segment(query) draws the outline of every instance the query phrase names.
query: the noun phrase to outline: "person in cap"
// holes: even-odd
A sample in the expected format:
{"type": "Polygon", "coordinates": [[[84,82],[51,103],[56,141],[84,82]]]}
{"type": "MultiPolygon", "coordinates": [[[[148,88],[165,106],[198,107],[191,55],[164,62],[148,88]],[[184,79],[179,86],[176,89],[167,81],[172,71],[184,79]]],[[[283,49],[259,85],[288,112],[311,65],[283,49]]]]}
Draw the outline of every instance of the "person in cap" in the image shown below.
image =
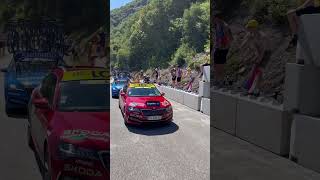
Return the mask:
{"type": "Polygon", "coordinates": [[[214,84],[217,84],[222,85],[224,78],[224,67],[226,63],[227,59],[227,56],[233,40],[233,38],[231,30],[228,24],[223,20],[222,13],[219,11],[215,11],[213,15],[214,15],[213,20],[215,33],[214,34],[215,39],[214,46],[213,54],[214,68],[214,75],[215,79],[214,80],[214,84]]]}
{"type": "Polygon", "coordinates": [[[254,62],[267,61],[270,59],[272,52],[271,54],[271,49],[270,42],[266,34],[259,30],[259,23],[257,20],[251,19],[253,20],[249,20],[246,26],[247,33],[243,41],[240,46],[240,50],[244,48],[249,48],[254,54],[254,62]]]}
{"type": "Polygon", "coordinates": [[[176,69],[174,66],[170,71],[172,83],[172,85],[170,86],[175,87],[176,83],[176,77],[177,79],[176,74],[176,69]]]}
{"type": "Polygon", "coordinates": [[[320,13],[320,0],[298,0],[300,1],[299,4],[303,4],[296,9],[289,10],[287,13],[287,16],[291,31],[292,35],[292,37],[288,48],[293,47],[297,45],[298,37],[297,32],[298,34],[299,22],[299,18],[301,15],[308,14],[313,14],[320,13]]]}
{"type": "Polygon", "coordinates": [[[259,91],[261,85],[263,74],[263,72],[267,64],[271,58],[272,53],[270,43],[267,36],[262,32],[259,29],[259,22],[253,19],[247,22],[246,28],[248,32],[243,42],[240,46],[240,49],[247,48],[251,49],[249,51],[254,53],[253,60],[253,67],[250,73],[249,74],[248,80],[246,84],[246,89],[247,89],[249,93],[253,93],[255,91],[259,91]]]}

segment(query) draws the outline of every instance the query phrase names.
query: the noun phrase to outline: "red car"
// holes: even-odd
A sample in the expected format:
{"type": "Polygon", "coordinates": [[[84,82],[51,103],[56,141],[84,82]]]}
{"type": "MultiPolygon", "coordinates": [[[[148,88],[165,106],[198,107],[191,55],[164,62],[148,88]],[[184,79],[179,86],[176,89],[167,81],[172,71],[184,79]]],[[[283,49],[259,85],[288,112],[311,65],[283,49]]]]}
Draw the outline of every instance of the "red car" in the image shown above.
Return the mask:
{"type": "Polygon", "coordinates": [[[30,147],[34,150],[44,179],[49,180],[106,180],[110,179],[109,169],[110,167],[110,110],[109,81],[107,81],[107,71],[102,68],[79,68],[59,68],[54,70],[44,78],[40,86],[34,89],[28,106],[29,114],[28,138],[30,147]]]}
{"type": "Polygon", "coordinates": [[[119,103],[119,107],[124,117],[124,121],[126,125],[139,125],[145,123],[157,123],[161,122],[166,123],[171,122],[173,118],[173,112],[171,104],[164,96],[164,94],[159,92],[159,91],[154,84],[148,84],[132,83],[125,86],[120,92],[119,103]]]}

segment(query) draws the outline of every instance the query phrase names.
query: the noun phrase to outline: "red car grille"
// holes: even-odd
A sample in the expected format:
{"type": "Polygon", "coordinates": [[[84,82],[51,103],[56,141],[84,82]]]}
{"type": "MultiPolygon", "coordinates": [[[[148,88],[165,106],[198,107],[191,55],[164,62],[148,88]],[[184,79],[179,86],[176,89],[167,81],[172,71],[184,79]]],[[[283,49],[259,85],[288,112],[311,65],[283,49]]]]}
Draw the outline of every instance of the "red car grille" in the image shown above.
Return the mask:
{"type": "Polygon", "coordinates": [[[144,109],[146,110],[141,110],[144,116],[155,116],[162,115],[166,113],[166,109],[157,109],[153,110],[149,109],[148,110],[144,109]]]}
{"type": "Polygon", "coordinates": [[[110,167],[110,152],[108,151],[100,151],[99,154],[101,161],[105,169],[109,169],[110,167]]]}

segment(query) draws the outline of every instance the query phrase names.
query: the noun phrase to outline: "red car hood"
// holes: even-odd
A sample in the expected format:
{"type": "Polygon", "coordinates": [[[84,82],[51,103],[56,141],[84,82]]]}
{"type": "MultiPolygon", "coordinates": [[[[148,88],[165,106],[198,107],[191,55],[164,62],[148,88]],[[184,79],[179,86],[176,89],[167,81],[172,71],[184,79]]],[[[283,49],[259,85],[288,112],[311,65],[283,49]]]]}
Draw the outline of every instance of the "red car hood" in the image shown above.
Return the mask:
{"type": "Polygon", "coordinates": [[[163,96],[145,97],[132,97],[128,96],[126,100],[127,105],[129,105],[131,103],[136,103],[138,104],[134,107],[141,108],[148,108],[146,104],[146,102],[160,102],[160,108],[168,107],[170,104],[163,96]],[[165,102],[166,100],[169,104],[165,106],[164,107],[163,102],[165,102]]]}
{"type": "Polygon", "coordinates": [[[51,126],[53,135],[57,137],[64,142],[69,143],[83,147],[92,148],[99,150],[109,150],[110,144],[110,112],[56,112],[54,115],[51,126]]]}

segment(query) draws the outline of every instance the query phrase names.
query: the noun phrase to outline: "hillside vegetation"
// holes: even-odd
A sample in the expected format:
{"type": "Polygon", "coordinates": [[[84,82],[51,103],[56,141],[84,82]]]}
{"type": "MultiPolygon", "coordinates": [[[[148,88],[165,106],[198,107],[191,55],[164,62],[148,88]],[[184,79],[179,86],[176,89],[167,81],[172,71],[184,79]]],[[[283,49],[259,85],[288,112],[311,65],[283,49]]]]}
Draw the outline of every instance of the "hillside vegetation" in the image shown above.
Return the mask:
{"type": "Polygon", "coordinates": [[[136,0],[121,8],[111,11],[112,16],[111,29],[111,65],[116,67],[129,69],[133,71],[136,70],[147,69],[155,67],[165,68],[172,64],[189,65],[193,63],[193,58],[197,53],[201,53],[209,48],[209,32],[210,28],[209,24],[210,9],[209,0],[148,0],[136,0]]]}
{"type": "Polygon", "coordinates": [[[10,19],[21,18],[36,19],[42,16],[50,17],[60,19],[63,23],[65,27],[65,31],[68,33],[81,32],[89,34],[95,31],[100,27],[105,24],[109,21],[108,16],[109,7],[109,3],[105,0],[66,0],[54,0],[56,1],[48,0],[12,0],[8,1],[2,0],[0,2],[0,23],[2,25],[10,19]]]}

